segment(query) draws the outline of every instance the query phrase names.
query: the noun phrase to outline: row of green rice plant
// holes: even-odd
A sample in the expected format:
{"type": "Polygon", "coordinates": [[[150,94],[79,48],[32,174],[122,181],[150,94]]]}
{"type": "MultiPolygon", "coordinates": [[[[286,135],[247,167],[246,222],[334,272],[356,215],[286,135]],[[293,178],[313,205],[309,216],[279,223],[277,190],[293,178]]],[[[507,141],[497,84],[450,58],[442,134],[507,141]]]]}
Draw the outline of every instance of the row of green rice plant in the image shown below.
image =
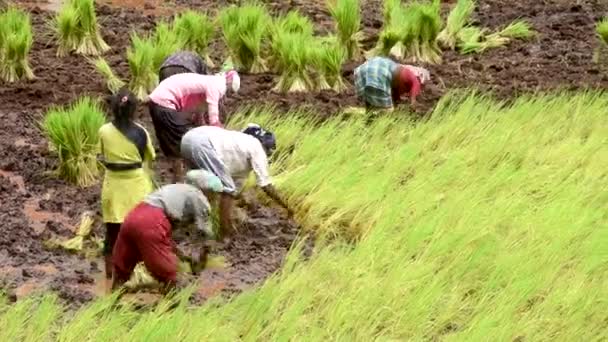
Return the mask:
{"type": "Polygon", "coordinates": [[[346,84],[342,76],[342,66],[347,58],[347,51],[339,42],[339,38],[332,36],[328,36],[318,40],[315,58],[316,60],[314,64],[317,66],[317,79],[316,90],[332,89],[337,92],[341,92],[347,88],[346,84]]]}
{"type": "Polygon", "coordinates": [[[109,50],[110,48],[103,39],[99,31],[99,27],[95,11],[95,5],[94,0],[67,0],[54,18],[54,25],[56,37],[58,41],[58,56],[64,56],[74,51],[77,53],[87,55],[99,55],[109,50]]]}
{"type": "Polygon", "coordinates": [[[265,6],[257,2],[253,2],[238,7],[233,5],[222,10],[219,15],[219,19],[223,32],[224,39],[229,51],[232,63],[240,70],[254,73],[263,72],[267,70],[266,64],[261,55],[263,38],[267,35],[271,19],[265,6]]]}
{"type": "Polygon", "coordinates": [[[391,54],[400,59],[405,59],[415,62],[437,63],[441,62],[441,52],[439,48],[437,38],[441,28],[441,22],[439,2],[434,0],[432,3],[418,2],[413,2],[402,5],[389,2],[390,6],[385,7],[392,12],[388,16],[391,20],[387,23],[380,34],[376,48],[370,52],[370,55],[386,55],[391,54]]]}
{"type": "Polygon", "coordinates": [[[68,107],[52,107],[45,115],[41,125],[44,134],[58,155],[59,163],[57,172],[60,177],[80,186],[88,186],[95,183],[99,174],[99,167],[97,159],[98,145],[98,130],[104,124],[105,118],[98,102],[88,97],[83,97],[68,107]]]}
{"type": "Polygon", "coordinates": [[[600,93],[525,96],[506,104],[478,95],[451,95],[442,99],[428,120],[412,124],[403,111],[368,122],[368,117],[335,117],[319,125],[317,113],[279,113],[262,107],[232,116],[228,127],[241,127],[249,121],[272,127],[277,136],[279,159],[271,163],[277,187],[286,194],[299,219],[327,234],[356,236],[361,241],[354,245],[337,241],[329,245],[319,243],[312,256],[303,260],[298,243],[284,261],[283,269],[259,287],[225,302],[218,298],[200,307],[191,307],[186,299],[189,292],[149,310],[135,310],[124,301],[116,306],[116,296],[106,297],[69,314],[51,297],[21,301],[11,306],[0,300],[0,337],[4,340],[78,340],[125,341],[178,339],[199,341],[304,340],[402,341],[455,340],[601,341],[608,338],[605,322],[608,271],[606,250],[608,197],[603,189],[608,175],[608,155],[605,148],[608,120],[605,114],[608,98],[600,93]]]}
{"type": "Polygon", "coordinates": [[[215,34],[214,24],[207,14],[191,10],[189,10],[177,15],[173,22],[173,28],[184,49],[196,52],[205,59],[207,65],[213,68],[214,64],[209,55],[208,47],[215,34]]]}
{"type": "Polygon", "coordinates": [[[459,32],[466,26],[471,15],[475,7],[475,0],[458,0],[455,6],[450,12],[446,21],[446,25],[440,33],[437,38],[444,47],[450,49],[455,49],[458,39],[459,32]]]}
{"type": "Polygon", "coordinates": [[[461,29],[458,34],[458,41],[457,45],[460,52],[464,54],[471,53],[480,53],[488,49],[505,46],[515,39],[528,39],[532,37],[534,33],[529,24],[525,21],[514,21],[499,31],[492,33],[486,34],[487,29],[470,26],[461,29]]]}
{"type": "Polygon", "coordinates": [[[33,37],[30,16],[23,11],[14,7],[9,7],[0,13],[0,78],[7,82],[13,82],[22,79],[33,79],[34,75],[29,64],[28,57],[29,52],[33,43],[33,37]]]}
{"type": "Polygon", "coordinates": [[[361,52],[361,44],[360,42],[363,37],[361,30],[361,12],[359,0],[328,0],[328,8],[330,13],[334,19],[336,24],[336,32],[339,42],[346,51],[348,60],[359,58],[361,52]]]}

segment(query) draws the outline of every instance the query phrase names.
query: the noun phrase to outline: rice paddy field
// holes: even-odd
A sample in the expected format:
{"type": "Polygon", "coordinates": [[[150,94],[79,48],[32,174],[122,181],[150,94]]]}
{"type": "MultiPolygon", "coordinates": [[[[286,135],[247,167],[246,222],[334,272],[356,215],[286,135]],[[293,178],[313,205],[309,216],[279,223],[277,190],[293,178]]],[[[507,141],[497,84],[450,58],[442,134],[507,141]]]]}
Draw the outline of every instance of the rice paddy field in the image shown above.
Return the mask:
{"type": "MultiPolygon", "coordinates": [[[[608,97],[604,91],[608,83],[608,4],[601,1],[425,1],[266,1],[259,3],[197,0],[145,1],[48,1],[18,1],[0,12],[0,122],[0,221],[0,340],[5,341],[192,341],[324,340],[353,341],[604,341],[608,339],[608,97]],[[292,219],[253,188],[246,190],[237,207],[238,234],[232,244],[218,244],[212,252],[215,261],[178,296],[167,301],[151,290],[120,298],[105,292],[100,245],[104,234],[100,214],[100,171],[92,157],[92,146],[83,139],[57,138],[72,135],[95,140],[94,127],[109,119],[105,98],[118,87],[126,84],[143,99],[154,84],[159,60],[173,51],[187,46],[207,58],[215,72],[228,57],[242,71],[241,92],[226,99],[223,115],[228,127],[237,129],[252,121],[274,130],[279,144],[270,166],[277,188],[284,192],[295,213],[292,219]],[[429,68],[432,77],[414,108],[404,104],[390,114],[370,115],[361,110],[353,88],[353,68],[377,54],[429,68]],[[85,225],[92,231],[79,239],[85,225]]],[[[169,163],[161,155],[153,167],[161,183],[169,183],[169,163]]],[[[154,131],[145,105],[139,105],[139,121],[154,131]]]]}

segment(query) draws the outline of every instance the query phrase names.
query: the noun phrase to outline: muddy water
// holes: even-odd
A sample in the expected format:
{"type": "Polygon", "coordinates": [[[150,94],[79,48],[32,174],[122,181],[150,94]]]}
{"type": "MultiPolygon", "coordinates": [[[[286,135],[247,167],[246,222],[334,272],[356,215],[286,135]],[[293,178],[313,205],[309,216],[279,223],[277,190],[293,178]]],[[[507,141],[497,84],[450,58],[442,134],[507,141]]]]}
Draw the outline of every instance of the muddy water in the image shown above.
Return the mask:
{"type": "MultiPolygon", "coordinates": [[[[39,204],[42,199],[36,198],[30,198],[25,202],[23,210],[28,220],[30,227],[33,228],[37,235],[44,232],[47,223],[51,221],[58,222],[70,230],[75,231],[75,226],[71,222],[72,220],[67,216],[62,213],[52,212],[41,210],[39,204]]],[[[50,198],[50,193],[46,193],[45,199],[50,198]]]]}

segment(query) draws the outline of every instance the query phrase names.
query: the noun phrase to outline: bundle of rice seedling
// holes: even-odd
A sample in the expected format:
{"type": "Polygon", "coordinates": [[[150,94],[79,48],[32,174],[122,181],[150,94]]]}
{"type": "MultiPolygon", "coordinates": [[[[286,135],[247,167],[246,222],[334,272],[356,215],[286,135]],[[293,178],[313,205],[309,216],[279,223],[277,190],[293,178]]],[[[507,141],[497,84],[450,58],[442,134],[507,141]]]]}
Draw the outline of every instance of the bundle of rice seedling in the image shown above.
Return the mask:
{"type": "Polygon", "coordinates": [[[390,15],[390,22],[385,24],[384,28],[380,35],[376,48],[369,55],[393,55],[399,59],[408,59],[414,62],[439,63],[441,60],[441,51],[438,46],[437,39],[441,25],[441,19],[439,11],[439,2],[435,1],[432,3],[425,3],[417,2],[409,3],[405,6],[400,5],[392,7],[392,11],[390,15]]]}
{"type": "Polygon", "coordinates": [[[255,73],[265,71],[266,67],[261,55],[262,38],[266,35],[271,19],[265,7],[258,3],[250,3],[240,7],[232,6],[226,8],[219,13],[219,20],[223,30],[224,39],[228,47],[232,61],[239,70],[255,73]]]}
{"type": "Polygon", "coordinates": [[[109,90],[114,93],[124,86],[125,82],[117,77],[108,63],[104,58],[99,57],[99,58],[90,61],[93,65],[99,74],[103,76],[106,80],[106,85],[109,90]]]}
{"type": "Polygon", "coordinates": [[[599,38],[602,44],[603,44],[608,47],[608,17],[606,17],[597,23],[596,27],[596,31],[599,38]]]}
{"type": "Polygon", "coordinates": [[[14,7],[10,7],[0,14],[0,77],[7,82],[13,82],[23,78],[30,79],[35,77],[29,65],[28,57],[33,41],[32,31],[30,18],[28,14],[14,7]]]}
{"type": "Polygon", "coordinates": [[[485,35],[486,29],[482,29],[475,27],[467,27],[461,30],[458,35],[458,41],[457,45],[461,53],[465,54],[472,53],[480,53],[488,49],[500,47],[504,46],[511,42],[512,39],[525,39],[533,36],[533,32],[530,27],[529,24],[524,21],[517,21],[508,25],[503,29],[497,32],[485,35]]]}
{"type": "Polygon", "coordinates": [[[99,174],[99,166],[96,156],[98,152],[98,130],[104,124],[105,118],[98,102],[88,97],[83,97],[67,108],[52,107],[46,114],[41,125],[44,133],[58,155],[59,160],[58,175],[68,181],[84,187],[94,184],[99,174]]]}
{"type": "Polygon", "coordinates": [[[94,5],[94,0],[67,0],[55,17],[54,24],[56,36],[59,42],[58,55],[63,56],[73,51],[80,54],[89,55],[99,55],[110,49],[99,33],[97,20],[94,5]]]}
{"type": "Polygon", "coordinates": [[[292,10],[285,15],[277,18],[274,22],[272,29],[272,35],[274,36],[277,32],[296,33],[300,33],[306,35],[312,36],[314,32],[314,27],[312,21],[307,17],[302,15],[296,10],[292,10]]]}
{"type": "Polygon", "coordinates": [[[305,91],[312,88],[312,83],[308,74],[308,69],[311,58],[311,45],[312,36],[307,35],[300,33],[277,32],[274,37],[272,43],[271,50],[273,54],[273,59],[276,63],[277,70],[281,73],[278,83],[274,89],[280,92],[292,92],[305,91]]]}
{"type": "Polygon", "coordinates": [[[174,30],[178,38],[181,42],[181,46],[186,49],[196,52],[204,58],[206,62],[210,67],[215,66],[208,54],[208,47],[215,33],[214,25],[210,18],[204,13],[189,10],[176,17],[173,23],[174,30]]]}
{"type": "Polygon", "coordinates": [[[383,10],[384,24],[385,26],[390,23],[392,19],[393,11],[401,7],[401,0],[385,0],[383,6],[384,4],[383,10]]]}
{"type": "Polygon", "coordinates": [[[315,65],[318,65],[318,78],[316,84],[317,90],[332,89],[337,92],[340,92],[346,89],[346,84],[342,76],[342,66],[347,57],[347,53],[344,47],[340,45],[338,37],[330,36],[320,40],[317,45],[319,46],[315,49],[315,65]]]}
{"type": "Polygon", "coordinates": [[[131,38],[131,45],[127,50],[127,59],[131,73],[130,88],[139,100],[145,100],[147,96],[158,84],[158,72],[163,62],[167,57],[181,48],[180,42],[175,33],[167,23],[161,22],[157,26],[154,32],[150,37],[142,38],[136,33],[132,33],[131,38]]]}
{"type": "Polygon", "coordinates": [[[466,26],[467,22],[475,7],[475,3],[474,0],[458,0],[456,5],[452,10],[447,19],[446,25],[442,31],[439,34],[437,38],[443,46],[450,49],[454,49],[456,45],[458,33],[466,26]]]}
{"type": "Polygon", "coordinates": [[[405,12],[409,21],[406,25],[407,29],[404,34],[402,42],[404,45],[404,55],[415,62],[437,63],[441,63],[441,53],[437,41],[437,37],[441,28],[441,22],[439,1],[435,1],[431,4],[423,3],[414,3],[410,4],[405,8],[405,12]]]}
{"type": "Polygon", "coordinates": [[[336,29],[340,44],[346,49],[348,59],[357,58],[360,54],[361,49],[360,42],[362,38],[362,32],[360,31],[361,19],[359,0],[328,0],[328,7],[329,11],[336,23],[336,29]]]}

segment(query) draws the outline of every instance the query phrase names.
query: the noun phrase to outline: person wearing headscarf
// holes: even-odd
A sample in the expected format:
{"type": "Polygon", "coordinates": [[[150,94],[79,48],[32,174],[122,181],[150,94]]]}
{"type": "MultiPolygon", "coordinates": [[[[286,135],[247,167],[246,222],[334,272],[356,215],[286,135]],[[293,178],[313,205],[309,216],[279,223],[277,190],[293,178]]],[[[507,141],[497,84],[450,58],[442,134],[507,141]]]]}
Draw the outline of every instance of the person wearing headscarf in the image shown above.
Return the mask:
{"type": "Polygon", "coordinates": [[[164,61],[160,68],[159,75],[159,81],[163,81],[165,79],[176,74],[187,73],[208,74],[208,69],[206,64],[198,54],[190,51],[178,51],[167,57],[164,61]]]}
{"type": "Polygon", "coordinates": [[[104,253],[106,268],[106,278],[110,279],[112,275],[111,255],[122,222],[128,211],[153,190],[154,186],[151,177],[150,164],[155,158],[155,152],[149,135],[144,127],[134,122],[136,106],[136,97],[124,88],[111,97],[110,106],[114,116],[113,121],[104,125],[99,129],[100,149],[103,164],[106,170],[102,187],[101,199],[103,220],[106,230],[104,245],[104,253]]]}
{"type": "Polygon", "coordinates": [[[382,57],[374,57],[358,67],[354,70],[355,84],[357,95],[365,104],[368,109],[374,108],[391,110],[397,102],[407,95],[412,106],[416,106],[416,98],[420,95],[423,85],[427,83],[430,79],[430,75],[429,71],[423,68],[409,65],[405,65],[397,63],[388,58],[382,57]]]}
{"type": "Polygon", "coordinates": [[[234,199],[240,192],[251,171],[255,174],[258,186],[262,188],[267,195],[289,211],[291,216],[291,210],[274,187],[269,172],[268,157],[272,154],[276,147],[275,137],[273,133],[265,130],[257,124],[250,124],[242,131],[235,131],[213,126],[205,126],[194,128],[184,135],[181,144],[181,154],[190,169],[202,169],[213,173],[221,180],[223,187],[219,205],[221,231],[223,235],[231,235],[233,231],[231,216],[234,199]]]}
{"type": "Polygon", "coordinates": [[[206,239],[214,239],[215,235],[211,226],[209,201],[205,195],[223,191],[221,181],[212,173],[202,170],[191,170],[186,175],[186,182],[166,185],[150,194],[128,213],[123,223],[115,246],[113,258],[114,273],[112,289],[116,290],[129,280],[137,264],[142,261],[149,272],[163,287],[164,292],[174,289],[177,284],[178,259],[190,261],[191,270],[195,275],[204,268],[207,252],[204,244],[206,239]],[[177,248],[176,242],[186,238],[193,246],[188,254],[177,248]]]}
{"type": "Polygon", "coordinates": [[[180,151],[180,141],[184,134],[193,127],[205,124],[216,126],[222,126],[219,116],[219,107],[221,99],[228,93],[237,93],[240,87],[240,79],[237,71],[232,70],[218,75],[203,75],[192,73],[185,73],[173,75],[161,82],[149,96],[149,111],[162,152],[172,160],[174,183],[182,176],[182,167],[179,159],[180,151]],[[209,117],[204,118],[205,111],[209,117]]]}

